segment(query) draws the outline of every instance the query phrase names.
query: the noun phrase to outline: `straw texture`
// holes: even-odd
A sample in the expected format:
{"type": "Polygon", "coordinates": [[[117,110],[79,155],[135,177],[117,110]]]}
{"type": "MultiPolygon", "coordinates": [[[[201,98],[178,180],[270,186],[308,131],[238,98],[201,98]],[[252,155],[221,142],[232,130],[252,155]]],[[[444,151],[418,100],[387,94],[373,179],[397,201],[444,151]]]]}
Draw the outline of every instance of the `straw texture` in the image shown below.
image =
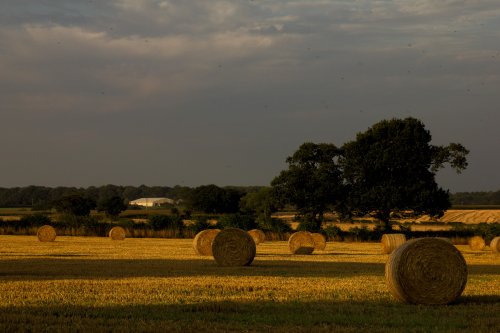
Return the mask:
{"type": "Polygon", "coordinates": [[[491,240],[490,245],[491,250],[496,253],[500,253],[500,237],[496,237],[491,240]]]}
{"type": "Polygon", "coordinates": [[[448,304],[454,301],[464,290],[467,280],[467,268],[466,263],[462,255],[450,242],[435,238],[421,238],[408,241],[393,252],[385,266],[385,278],[390,292],[397,299],[403,302],[414,304],[448,304]]]}
{"type": "Polygon", "coordinates": [[[383,254],[391,254],[393,251],[406,242],[406,238],[404,234],[384,234],[381,239],[382,251],[383,254]]]}
{"type": "Polygon", "coordinates": [[[475,251],[479,251],[483,250],[486,245],[484,239],[480,236],[474,236],[469,239],[469,246],[471,250],[475,251]]]}
{"type": "Polygon", "coordinates": [[[314,250],[318,250],[321,251],[325,250],[326,246],[326,239],[324,235],[320,233],[311,233],[314,243],[314,250]]]}
{"type": "Polygon", "coordinates": [[[193,247],[196,254],[203,256],[212,256],[212,243],[217,234],[220,232],[220,229],[209,229],[198,232],[193,240],[193,247]]]}
{"type": "Polygon", "coordinates": [[[288,241],[289,249],[292,254],[312,254],[315,248],[314,240],[310,233],[306,231],[298,231],[291,235],[288,241]]]}
{"type": "Polygon", "coordinates": [[[52,226],[48,225],[44,225],[38,229],[37,232],[37,236],[40,242],[52,242],[55,240],[56,236],[56,232],[54,228],[52,226]]]}
{"type": "Polygon", "coordinates": [[[125,229],[119,226],[114,226],[109,232],[109,238],[113,240],[124,240],[126,236],[126,232],[125,229]]]}
{"type": "Polygon", "coordinates": [[[246,231],[235,228],[229,228],[221,231],[217,234],[212,243],[212,249],[213,257],[220,266],[246,266],[251,264],[256,254],[256,246],[254,241],[250,235],[246,231]]]}
{"type": "Polygon", "coordinates": [[[266,240],[266,236],[264,232],[262,230],[258,229],[253,229],[249,231],[248,232],[248,233],[253,239],[256,245],[257,245],[264,242],[266,240]]]}

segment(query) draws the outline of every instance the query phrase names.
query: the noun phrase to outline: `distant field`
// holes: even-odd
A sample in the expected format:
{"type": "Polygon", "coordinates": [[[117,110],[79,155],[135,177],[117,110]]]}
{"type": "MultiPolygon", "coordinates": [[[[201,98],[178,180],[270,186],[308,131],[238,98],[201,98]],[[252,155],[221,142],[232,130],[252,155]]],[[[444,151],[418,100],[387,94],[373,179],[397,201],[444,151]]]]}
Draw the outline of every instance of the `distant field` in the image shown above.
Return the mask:
{"type": "Polygon", "coordinates": [[[99,332],[117,330],[180,332],[195,331],[298,332],[497,332],[500,322],[500,257],[490,251],[472,252],[465,246],[458,246],[464,255],[469,266],[469,280],[463,295],[454,306],[417,306],[401,304],[395,301],[388,292],[384,278],[384,264],[388,257],[380,253],[380,245],[375,243],[328,243],[326,250],[309,256],[291,256],[285,242],[269,242],[258,246],[257,255],[252,266],[237,268],[220,268],[211,258],[195,256],[189,240],[165,239],[128,239],[114,242],[106,238],[58,237],[54,243],[39,243],[34,236],[0,236],[0,331],[82,331],[99,332]]]}
{"type": "Polygon", "coordinates": [[[494,222],[500,222],[500,209],[495,210],[448,210],[438,221],[445,222],[460,222],[473,224],[483,222],[491,223],[494,222]]]}

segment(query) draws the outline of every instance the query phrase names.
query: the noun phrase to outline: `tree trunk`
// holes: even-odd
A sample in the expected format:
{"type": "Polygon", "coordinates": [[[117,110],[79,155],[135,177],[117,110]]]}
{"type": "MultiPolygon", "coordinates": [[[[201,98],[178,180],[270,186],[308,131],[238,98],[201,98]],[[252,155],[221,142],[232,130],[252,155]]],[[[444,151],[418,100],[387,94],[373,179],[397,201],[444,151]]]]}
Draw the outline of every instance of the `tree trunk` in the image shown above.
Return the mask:
{"type": "Polygon", "coordinates": [[[392,225],[390,221],[390,211],[384,211],[386,210],[382,211],[378,211],[376,215],[376,216],[380,221],[382,225],[382,230],[385,232],[389,232],[393,230],[392,227],[392,225]]]}

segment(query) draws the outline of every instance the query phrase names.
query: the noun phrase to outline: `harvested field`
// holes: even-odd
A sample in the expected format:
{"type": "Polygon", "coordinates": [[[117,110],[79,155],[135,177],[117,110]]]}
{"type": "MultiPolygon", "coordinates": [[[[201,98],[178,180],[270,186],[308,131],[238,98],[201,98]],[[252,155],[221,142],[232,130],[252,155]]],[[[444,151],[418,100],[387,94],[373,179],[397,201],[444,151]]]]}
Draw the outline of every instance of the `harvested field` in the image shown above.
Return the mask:
{"type": "MultiPolygon", "coordinates": [[[[475,224],[483,222],[489,223],[500,222],[500,210],[449,210],[437,221],[444,222],[459,222],[471,224],[475,224]]],[[[430,220],[425,218],[419,219],[419,221],[430,220]]]]}
{"type": "Polygon", "coordinates": [[[219,267],[212,258],[197,256],[192,249],[192,239],[136,239],[128,238],[121,242],[111,242],[106,238],[86,237],[58,237],[54,243],[43,243],[36,241],[36,236],[0,236],[0,331],[151,331],[185,332],[189,331],[306,332],[406,332],[410,331],[469,332],[496,332],[500,324],[500,257],[490,251],[473,252],[466,246],[458,246],[468,264],[469,274],[467,286],[455,305],[447,306],[416,306],[399,303],[391,296],[385,283],[384,266],[388,256],[380,254],[380,243],[328,243],[325,250],[311,255],[290,255],[287,242],[267,242],[260,245],[252,265],[245,267],[219,267]]]}

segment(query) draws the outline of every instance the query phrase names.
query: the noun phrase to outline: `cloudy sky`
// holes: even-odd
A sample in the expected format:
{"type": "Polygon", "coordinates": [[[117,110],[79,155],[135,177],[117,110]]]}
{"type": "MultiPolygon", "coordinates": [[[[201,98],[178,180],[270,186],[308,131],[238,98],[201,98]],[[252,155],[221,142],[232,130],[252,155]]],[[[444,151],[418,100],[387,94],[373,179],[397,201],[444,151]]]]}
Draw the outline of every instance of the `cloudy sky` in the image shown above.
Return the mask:
{"type": "Polygon", "coordinates": [[[156,1],[150,0],[60,0],[0,0],[0,187],[35,185],[58,186],[141,185],[267,185],[285,166],[285,159],[305,141],[334,143],[339,146],[382,119],[411,116],[421,119],[430,131],[436,146],[458,141],[470,149],[469,168],[460,175],[444,169],[437,175],[440,185],[453,191],[500,190],[500,6],[497,0],[395,0],[391,1],[357,0],[233,0],[229,1],[201,0],[156,1]]]}

